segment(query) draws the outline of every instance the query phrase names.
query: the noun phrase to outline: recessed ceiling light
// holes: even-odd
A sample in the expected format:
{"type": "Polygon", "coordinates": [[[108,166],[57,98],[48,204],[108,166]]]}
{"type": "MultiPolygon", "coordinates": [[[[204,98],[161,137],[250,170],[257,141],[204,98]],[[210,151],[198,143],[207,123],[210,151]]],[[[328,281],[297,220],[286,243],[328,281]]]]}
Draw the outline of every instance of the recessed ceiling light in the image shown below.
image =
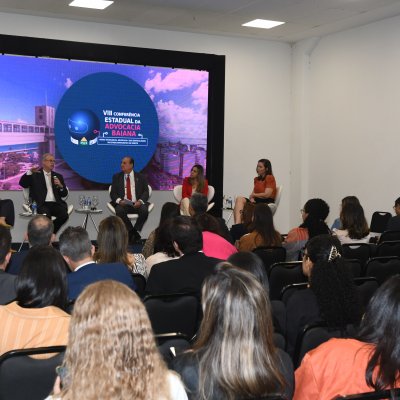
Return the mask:
{"type": "Polygon", "coordinates": [[[103,10],[104,9],[111,5],[115,1],[107,0],[73,0],[68,6],[87,8],[103,10]]]}
{"type": "Polygon", "coordinates": [[[260,19],[256,19],[241,25],[243,26],[260,28],[267,29],[269,29],[283,24],[286,22],[275,21],[260,19]]]}

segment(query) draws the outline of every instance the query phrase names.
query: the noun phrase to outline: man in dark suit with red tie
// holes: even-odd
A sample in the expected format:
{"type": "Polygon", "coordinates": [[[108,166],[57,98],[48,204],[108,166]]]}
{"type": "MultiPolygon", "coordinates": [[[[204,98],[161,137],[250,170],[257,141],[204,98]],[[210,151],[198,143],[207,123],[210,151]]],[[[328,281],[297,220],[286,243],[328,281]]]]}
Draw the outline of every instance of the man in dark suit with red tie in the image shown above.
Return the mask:
{"type": "Polygon", "coordinates": [[[55,164],[55,159],[53,155],[49,153],[45,153],[42,157],[42,168],[35,167],[28,170],[25,174],[21,176],[19,183],[23,188],[29,188],[29,197],[37,203],[37,212],[40,214],[46,214],[50,219],[53,215],[56,219],[53,221],[54,227],[54,233],[57,233],[60,228],[68,219],[68,208],[66,203],[63,199],[67,197],[68,193],[68,189],[65,185],[62,175],[53,171],[55,164]]]}
{"type": "Polygon", "coordinates": [[[149,193],[147,180],[143,175],[134,171],[134,162],[133,158],[127,156],[122,159],[121,166],[121,171],[113,176],[110,196],[117,215],[122,219],[128,231],[130,242],[137,242],[141,239],[140,232],[148,217],[148,205],[149,193]],[[134,226],[132,226],[127,214],[139,214],[134,226]]]}

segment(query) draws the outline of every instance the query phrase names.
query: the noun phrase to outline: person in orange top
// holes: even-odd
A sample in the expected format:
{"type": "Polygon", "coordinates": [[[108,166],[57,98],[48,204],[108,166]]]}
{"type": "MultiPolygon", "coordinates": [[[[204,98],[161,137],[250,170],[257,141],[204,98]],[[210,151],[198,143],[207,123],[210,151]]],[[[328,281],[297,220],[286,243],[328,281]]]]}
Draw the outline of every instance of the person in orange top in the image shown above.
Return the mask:
{"type": "Polygon", "coordinates": [[[274,203],[276,195],[276,184],[274,176],[273,177],[271,162],[267,159],[260,159],[257,164],[256,171],[258,176],[254,178],[254,187],[252,192],[248,198],[242,197],[237,197],[235,202],[234,209],[234,220],[235,224],[240,223],[241,221],[241,214],[244,207],[245,203],[249,201],[253,203],[274,203]]]}
{"type": "Polygon", "coordinates": [[[369,304],[361,324],[358,339],[332,339],[306,354],[300,366],[295,372],[295,391],[294,400],[330,400],[339,395],[348,395],[400,387],[400,347],[399,343],[400,331],[400,275],[396,275],[385,282],[376,292],[369,304]]]}
{"type": "Polygon", "coordinates": [[[193,192],[201,193],[207,196],[208,194],[208,182],[204,175],[204,169],[200,164],[196,164],[192,167],[191,172],[189,177],[185,177],[182,186],[182,199],[180,205],[182,215],[190,216],[189,209],[189,202],[193,192]]]}
{"type": "Polygon", "coordinates": [[[17,294],[16,301],[0,307],[0,355],[12,350],[61,345],[67,345],[70,316],[64,311],[67,307],[67,288],[65,263],[60,253],[49,245],[31,247],[23,263],[23,267],[16,281],[16,290],[17,294]]]}

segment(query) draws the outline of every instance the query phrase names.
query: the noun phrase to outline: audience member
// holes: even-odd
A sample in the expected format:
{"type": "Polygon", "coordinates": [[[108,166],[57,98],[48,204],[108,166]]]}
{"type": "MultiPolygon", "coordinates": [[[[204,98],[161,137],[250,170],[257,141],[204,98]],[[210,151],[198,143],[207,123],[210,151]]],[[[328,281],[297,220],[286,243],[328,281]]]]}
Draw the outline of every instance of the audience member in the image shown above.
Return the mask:
{"type": "Polygon", "coordinates": [[[68,328],[70,317],[65,311],[67,304],[67,297],[66,274],[63,259],[59,252],[49,246],[36,246],[30,250],[24,261],[22,270],[16,281],[16,301],[0,307],[0,355],[10,350],[60,345],[67,345],[68,328]]]}
{"type": "Polygon", "coordinates": [[[394,210],[396,215],[390,218],[387,225],[386,230],[400,230],[400,197],[395,200],[395,204],[393,207],[394,210]]]}
{"type": "MultiPolygon", "coordinates": [[[[343,198],[341,202],[341,207],[340,212],[346,204],[360,204],[359,199],[355,196],[347,196],[343,198]]],[[[333,230],[334,229],[342,229],[342,225],[341,223],[340,216],[338,219],[337,217],[331,227],[332,232],[333,230]]]]}
{"type": "Polygon", "coordinates": [[[240,239],[244,235],[250,232],[249,228],[253,220],[255,205],[256,203],[246,202],[241,213],[241,222],[233,225],[230,230],[230,234],[234,243],[240,239]]]}
{"type": "Polygon", "coordinates": [[[396,275],[385,282],[375,293],[368,306],[361,323],[358,339],[332,339],[306,354],[300,367],[296,372],[296,387],[294,400],[330,400],[339,395],[346,395],[400,387],[400,347],[399,343],[400,331],[400,276],[396,275]]]}
{"type": "Polygon", "coordinates": [[[10,228],[14,226],[15,218],[15,213],[13,201],[10,199],[0,199],[0,226],[4,226],[5,227],[10,228]]]}
{"type": "Polygon", "coordinates": [[[309,240],[305,247],[302,264],[304,273],[309,279],[309,288],[297,291],[287,300],[287,351],[293,356],[297,338],[307,324],[322,320],[326,321],[328,327],[339,327],[345,329],[347,324],[358,324],[361,317],[361,308],[351,272],[341,256],[341,245],[336,237],[329,235],[319,235],[309,240]]]}
{"type": "Polygon", "coordinates": [[[290,230],[283,245],[286,249],[287,253],[286,261],[297,261],[299,258],[301,249],[303,248],[307,241],[315,236],[323,234],[327,234],[331,233],[325,221],[329,213],[329,206],[323,199],[315,198],[307,201],[301,211],[303,222],[299,227],[290,230]]]}
{"type": "Polygon", "coordinates": [[[63,364],[64,374],[61,383],[58,377],[54,386],[54,394],[47,399],[98,399],[117,400],[124,399],[147,400],[186,400],[187,396],[180,379],[174,372],[168,370],[157,349],[151,325],[144,306],[136,294],[123,285],[114,281],[107,280],[89,285],[77,299],[71,321],[68,344],[63,364]]]}
{"type": "MultiPolygon", "coordinates": [[[[208,205],[208,200],[206,195],[199,193],[193,193],[190,199],[189,206],[189,212],[190,216],[194,217],[203,214],[207,213],[208,205]]],[[[217,221],[219,225],[219,234],[227,240],[232,243],[233,242],[227,226],[224,219],[220,217],[214,217],[217,221]]]]}
{"type": "Polygon", "coordinates": [[[29,189],[29,195],[31,199],[37,203],[37,212],[46,215],[50,218],[54,215],[54,233],[57,233],[60,228],[68,219],[68,207],[64,200],[68,195],[68,189],[66,186],[62,175],[53,171],[55,166],[55,159],[53,155],[49,153],[45,153],[42,157],[42,168],[34,167],[21,176],[19,183],[23,188],[29,189]]]}
{"type": "Polygon", "coordinates": [[[16,278],[14,275],[11,275],[5,271],[6,268],[11,256],[11,242],[12,240],[10,230],[4,226],[0,226],[0,306],[8,303],[16,298],[15,282],[16,278]]]}
{"type": "Polygon", "coordinates": [[[156,252],[146,259],[147,276],[149,276],[152,267],[156,264],[171,260],[179,257],[179,253],[175,250],[172,239],[171,232],[172,219],[168,219],[158,228],[155,240],[154,245],[156,252]]]}
{"type": "Polygon", "coordinates": [[[157,234],[160,228],[165,221],[176,216],[180,215],[179,205],[175,203],[170,202],[166,202],[162,207],[161,211],[160,220],[158,227],[150,233],[146,241],[143,246],[142,251],[143,255],[146,259],[152,255],[156,252],[154,248],[157,234]]]}
{"type": "Polygon", "coordinates": [[[213,257],[225,260],[232,254],[238,252],[234,245],[229,242],[225,236],[224,238],[220,225],[215,217],[207,213],[201,213],[193,216],[193,218],[196,222],[200,228],[202,232],[203,244],[203,251],[206,256],[213,257]]]}
{"type": "Polygon", "coordinates": [[[189,210],[189,202],[192,194],[197,193],[201,193],[207,196],[208,194],[208,182],[204,175],[204,169],[202,165],[197,164],[192,167],[191,172],[189,177],[185,177],[183,182],[182,189],[182,199],[180,204],[180,208],[183,215],[188,216],[190,215],[189,210]]]}
{"type": "Polygon", "coordinates": [[[133,254],[128,252],[128,233],[124,224],[121,218],[116,216],[110,216],[100,221],[99,230],[97,238],[97,244],[98,248],[93,257],[94,261],[100,264],[107,264],[119,262],[124,264],[133,273],[138,273],[146,277],[147,277],[146,262],[142,254],[138,253],[133,254]]]}
{"type": "Polygon", "coordinates": [[[258,176],[254,178],[254,186],[253,190],[248,199],[244,197],[237,197],[235,201],[234,210],[234,220],[235,224],[240,223],[241,219],[241,214],[243,209],[246,202],[259,203],[272,203],[275,201],[276,193],[277,192],[275,179],[273,175],[271,162],[267,159],[260,159],[257,164],[256,171],[258,176]]]}
{"type": "MultiPolygon", "coordinates": [[[[25,240],[27,240],[30,248],[40,245],[46,245],[50,246],[55,239],[54,230],[54,226],[52,220],[43,215],[36,215],[31,218],[28,224],[27,231],[25,236],[25,240]]],[[[22,250],[12,254],[9,265],[8,264],[7,272],[14,275],[18,275],[20,273],[22,266],[24,260],[27,255],[29,250],[22,250]]]]}
{"type": "Polygon", "coordinates": [[[202,251],[203,246],[202,233],[198,226],[190,217],[182,216],[178,216],[173,219],[171,223],[171,238],[175,249],[180,256],[180,258],[160,263],[153,266],[148,279],[146,287],[147,294],[157,294],[187,292],[195,292],[199,294],[201,290],[201,286],[205,277],[212,273],[216,264],[221,260],[206,256],[202,251]]]}
{"type": "Polygon", "coordinates": [[[182,354],[174,361],[174,369],[180,374],[187,389],[189,399],[213,400],[222,399],[258,398],[274,394],[281,394],[291,398],[293,390],[293,366],[288,355],[274,346],[272,321],[269,301],[265,290],[251,274],[226,264],[217,267],[217,272],[206,278],[202,291],[202,305],[204,314],[197,340],[192,350],[182,354]]]}
{"type": "Polygon", "coordinates": [[[88,233],[81,227],[69,227],[61,233],[59,240],[60,251],[65,260],[72,272],[68,276],[68,300],[75,300],[86,286],[95,282],[107,279],[112,279],[125,284],[133,290],[136,288],[131,274],[125,265],[121,262],[97,264],[93,261],[94,247],[91,243],[88,233]]]}
{"type": "Polygon", "coordinates": [[[264,246],[268,247],[275,246],[282,246],[282,238],[280,233],[275,230],[272,213],[268,205],[264,204],[256,204],[254,211],[254,215],[253,220],[249,228],[250,232],[240,238],[238,245],[239,251],[251,251],[258,247],[264,246]]]}
{"type": "Polygon", "coordinates": [[[342,229],[334,229],[333,234],[337,236],[342,244],[353,243],[368,243],[370,238],[368,223],[367,223],[362,206],[360,204],[346,203],[342,208],[340,215],[341,225],[342,229]]]}

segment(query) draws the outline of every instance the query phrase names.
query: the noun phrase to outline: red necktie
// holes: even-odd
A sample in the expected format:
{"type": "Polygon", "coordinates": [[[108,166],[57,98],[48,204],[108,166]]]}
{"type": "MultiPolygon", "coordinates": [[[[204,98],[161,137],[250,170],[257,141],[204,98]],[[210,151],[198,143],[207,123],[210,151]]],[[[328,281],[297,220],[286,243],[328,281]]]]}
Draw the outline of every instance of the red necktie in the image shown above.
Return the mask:
{"type": "Polygon", "coordinates": [[[132,200],[131,186],[130,179],[130,175],[127,175],[126,180],[126,189],[127,199],[132,200]]]}

